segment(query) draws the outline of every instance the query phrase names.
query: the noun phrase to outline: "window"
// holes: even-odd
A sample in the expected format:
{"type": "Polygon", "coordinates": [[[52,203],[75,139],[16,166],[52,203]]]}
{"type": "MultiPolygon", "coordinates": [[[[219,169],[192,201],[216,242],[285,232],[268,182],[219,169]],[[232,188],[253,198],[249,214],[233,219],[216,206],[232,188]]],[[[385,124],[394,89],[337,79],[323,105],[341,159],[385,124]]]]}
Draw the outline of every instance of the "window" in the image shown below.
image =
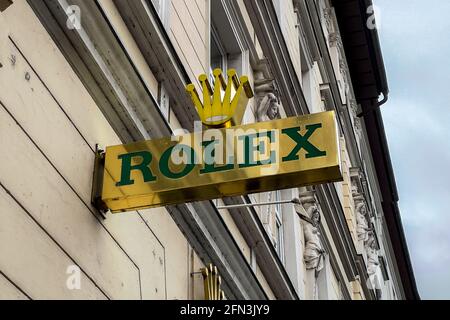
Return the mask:
{"type": "Polygon", "coordinates": [[[219,69],[226,71],[227,69],[227,59],[225,50],[220,40],[216,30],[214,26],[211,26],[211,54],[210,58],[211,64],[211,71],[212,71],[218,68],[219,69]]]}
{"type": "Polygon", "coordinates": [[[228,1],[210,1],[210,10],[211,14],[210,19],[210,67],[211,71],[217,68],[222,69],[225,73],[229,69],[236,69],[237,73],[240,75],[248,72],[249,60],[246,52],[247,48],[244,47],[244,43],[239,34],[236,19],[232,13],[233,9],[231,5],[228,1]]]}
{"type": "Polygon", "coordinates": [[[169,19],[169,15],[170,1],[172,0],[151,0],[151,1],[161,20],[164,26],[167,27],[168,25],[169,19]]]}

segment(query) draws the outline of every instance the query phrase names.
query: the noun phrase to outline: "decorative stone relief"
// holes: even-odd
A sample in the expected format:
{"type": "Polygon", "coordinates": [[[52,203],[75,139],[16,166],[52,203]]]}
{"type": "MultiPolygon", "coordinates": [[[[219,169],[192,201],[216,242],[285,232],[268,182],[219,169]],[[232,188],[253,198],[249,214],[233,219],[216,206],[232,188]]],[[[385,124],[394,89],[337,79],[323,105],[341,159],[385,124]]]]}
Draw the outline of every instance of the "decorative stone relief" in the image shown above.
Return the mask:
{"type": "Polygon", "coordinates": [[[348,70],[346,62],[345,63],[344,59],[340,59],[339,63],[340,71],[341,75],[345,82],[349,81],[348,80],[348,70]]]}
{"type": "Polygon", "coordinates": [[[367,208],[365,202],[366,201],[359,201],[357,205],[356,206],[356,212],[357,230],[357,234],[358,240],[364,242],[362,243],[366,243],[369,239],[369,233],[371,230],[368,223],[367,214],[367,208]]]}
{"type": "Polygon", "coordinates": [[[325,258],[325,251],[321,240],[320,227],[320,221],[321,217],[314,191],[307,191],[300,194],[300,199],[294,199],[295,209],[297,213],[301,218],[305,241],[304,261],[307,272],[307,283],[309,290],[309,298],[313,300],[318,300],[318,279],[320,271],[324,268],[325,258]],[[301,206],[306,212],[306,216],[303,215],[301,206]]]}
{"type": "Polygon", "coordinates": [[[366,244],[366,250],[368,259],[367,260],[368,265],[367,267],[369,276],[373,275],[377,272],[379,265],[379,261],[376,242],[374,233],[370,233],[369,238],[366,244]]]}
{"type": "Polygon", "coordinates": [[[367,242],[365,247],[367,255],[367,271],[372,289],[374,290],[379,289],[380,285],[378,277],[378,272],[380,264],[377,245],[375,235],[372,231],[369,236],[369,240],[367,242]]]}
{"type": "Polygon", "coordinates": [[[255,80],[255,86],[256,108],[256,121],[261,122],[274,120],[280,118],[280,105],[279,100],[277,97],[275,84],[273,79],[261,79],[259,80],[255,80]]]}
{"type": "Polygon", "coordinates": [[[356,136],[360,138],[362,137],[362,125],[361,120],[358,116],[358,105],[355,99],[350,99],[350,103],[349,101],[351,115],[353,119],[353,123],[355,132],[356,136]]]}
{"type": "Polygon", "coordinates": [[[330,7],[326,7],[323,11],[323,14],[328,32],[328,33],[332,33],[334,31],[333,18],[333,11],[330,7]]]}
{"type": "Polygon", "coordinates": [[[340,50],[344,49],[343,48],[343,45],[341,37],[338,32],[334,32],[329,34],[329,41],[330,47],[336,47],[340,50]]]}
{"type": "Polygon", "coordinates": [[[357,117],[355,117],[354,120],[354,125],[355,131],[357,135],[357,136],[361,138],[362,134],[362,126],[361,119],[357,117]]]}
{"type": "Polygon", "coordinates": [[[369,240],[369,236],[372,232],[371,223],[371,217],[365,195],[364,176],[360,168],[351,168],[350,171],[351,184],[352,196],[354,204],[356,219],[357,226],[356,227],[358,241],[360,241],[364,247],[369,240]]]}
{"type": "Polygon", "coordinates": [[[339,67],[340,73],[342,77],[344,83],[344,87],[343,89],[346,95],[349,91],[350,86],[349,71],[349,70],[346,62],[342,57],[339,61],[339,67]]]}
{"type": "Polygon", "coordinates": [[[351,114],[353,117],[357,117],[358,111],[358,105],[356,100],[352,99],[349,100],[351,114]]]}

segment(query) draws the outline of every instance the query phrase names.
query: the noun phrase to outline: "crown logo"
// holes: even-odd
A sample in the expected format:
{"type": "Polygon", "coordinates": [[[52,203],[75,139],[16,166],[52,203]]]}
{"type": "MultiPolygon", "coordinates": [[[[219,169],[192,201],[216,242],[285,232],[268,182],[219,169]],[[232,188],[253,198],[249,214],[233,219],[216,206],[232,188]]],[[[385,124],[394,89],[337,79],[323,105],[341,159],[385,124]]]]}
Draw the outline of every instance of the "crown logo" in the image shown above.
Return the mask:
{"type": "Polygon", "coordinates": [[[202,102],[194,84],[189,84],[185,89],[189,93],[203,124],[209,127],[229,127],[234,124],[240,124],[248,102],[254,96],[253,91],[249,83],[248,77],[243,76],[239,79],[235,70],[230,68],[227,73],[227,81],[225,80],[221,69],[216,69],[213,71],[214,79],[214,91],[209,81],[207,75],[203,74],[198,77],[201,84],[203,92],[203,98],[202,102]]]}
{"type": "Polygon", "coordinates": [[[209,300],[212,301],[216,300],[220,301],[221,300],[225,300],[225,295],[223,290],[221,290],[222,279],[219,275],[218,268],[210,264],[208,267],[201,269],[201,271],[204,280],[204,284],[205,300],[209,300]]]}

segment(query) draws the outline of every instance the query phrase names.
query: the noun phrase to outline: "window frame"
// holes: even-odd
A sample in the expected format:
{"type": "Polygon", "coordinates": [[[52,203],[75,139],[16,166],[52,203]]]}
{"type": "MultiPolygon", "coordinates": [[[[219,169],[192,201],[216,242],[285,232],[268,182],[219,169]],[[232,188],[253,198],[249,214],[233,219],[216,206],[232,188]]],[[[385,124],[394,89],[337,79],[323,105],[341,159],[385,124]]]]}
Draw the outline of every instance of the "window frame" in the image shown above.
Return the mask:
{"type": "Polygon", "coordinates": [[[215,27],[211,21],[210,28],[210,45],[209,64],[210,82],[214,84],[214,77],[213,73],[214,69],[213,69],[211,64],[212,62],[212,58],[211,49],[213,41],[216,45],[221,57],[221,70],[226,73],[228,66],[228,55],[215,27]]]}
{"type": "Polygon", "coordinates": [[[160,19],[163,25],[166,29],[169,27],[170,13],[171,0],[150,0],[150,1],[154,8],[157,12],[160,19]],[[155,3],[158,2],[158,4],[155,3]]]}

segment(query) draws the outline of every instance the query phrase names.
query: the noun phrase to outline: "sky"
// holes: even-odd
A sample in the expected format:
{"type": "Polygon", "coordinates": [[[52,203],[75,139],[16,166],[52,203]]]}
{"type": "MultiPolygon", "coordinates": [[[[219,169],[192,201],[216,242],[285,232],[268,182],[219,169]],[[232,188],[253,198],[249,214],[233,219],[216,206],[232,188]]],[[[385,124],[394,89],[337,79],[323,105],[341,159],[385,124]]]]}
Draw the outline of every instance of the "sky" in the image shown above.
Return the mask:
{"type": "Polygon", "coordinates": [[[399,193],[401,214],[419,292],[422,299],[450,299],[450,123],[450,31],[450,0],[373,0],[377,11],[377,23],[390,90],[389,102],[381,107],[399,193]]]}

